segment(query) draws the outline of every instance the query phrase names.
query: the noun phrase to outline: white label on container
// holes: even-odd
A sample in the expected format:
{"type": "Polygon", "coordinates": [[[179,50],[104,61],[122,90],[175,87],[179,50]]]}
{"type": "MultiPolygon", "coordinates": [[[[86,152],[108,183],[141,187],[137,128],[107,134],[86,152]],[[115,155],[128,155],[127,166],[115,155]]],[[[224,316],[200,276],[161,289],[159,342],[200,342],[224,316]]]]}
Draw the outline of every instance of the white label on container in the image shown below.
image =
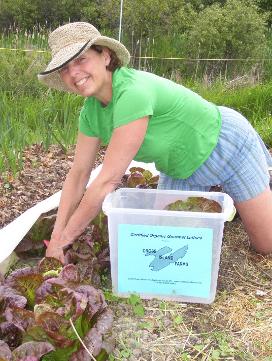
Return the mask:
{"type": "Polygon", "coordinates": [[[118,228],[118,293],[136,293],[160,295],[187,296],[206,298],[210,295],[212,260],[212,251],[213,229],[207,228],[171,227],[139,225],[120,224],[118,228]]]}

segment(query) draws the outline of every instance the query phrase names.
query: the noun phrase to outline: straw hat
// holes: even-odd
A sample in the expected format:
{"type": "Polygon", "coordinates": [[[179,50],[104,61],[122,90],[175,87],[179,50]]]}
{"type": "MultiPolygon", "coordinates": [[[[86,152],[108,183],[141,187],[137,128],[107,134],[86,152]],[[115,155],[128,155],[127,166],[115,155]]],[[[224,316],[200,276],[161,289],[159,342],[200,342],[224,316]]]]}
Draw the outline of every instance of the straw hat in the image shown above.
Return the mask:
{"type": "Polygon", "coordinates": [[[38,79],[49,87],[65,91],[70,91],[61,78],[58,70],[72,60],[78,57],[95,44],[107,47],[115,52],[121,63],[121,65],[128,65],[131,56],[125,46],[115,39],[100,35],[100,32],[92,25],[85,22],[74,22],[62,26],[53,31],[49,36],[49,41],[48,39],[49,46],[52,52],[52,59],[45,70],[38,75],[38,79]]]}

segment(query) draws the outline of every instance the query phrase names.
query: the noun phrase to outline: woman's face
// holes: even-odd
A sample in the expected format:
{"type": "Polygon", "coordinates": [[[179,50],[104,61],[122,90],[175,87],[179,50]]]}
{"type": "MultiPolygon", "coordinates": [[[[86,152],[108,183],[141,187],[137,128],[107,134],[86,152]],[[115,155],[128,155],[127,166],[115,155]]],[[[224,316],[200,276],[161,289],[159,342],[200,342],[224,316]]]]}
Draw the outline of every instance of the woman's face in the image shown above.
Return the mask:
{"type": "Polygon", "coordinates": [[[59,70],[60,75],[65,84],[69,87],[72,92],[79,94],[85,97],[92,96],[103,102],[111,90],[112,85],[111,82],[112,76],[111,72],[106,69],[106,66],[109,65],[111,59],[109,52],[104,48],[101,54],[91,48],[83,54],[70,62],[59,70]]]}

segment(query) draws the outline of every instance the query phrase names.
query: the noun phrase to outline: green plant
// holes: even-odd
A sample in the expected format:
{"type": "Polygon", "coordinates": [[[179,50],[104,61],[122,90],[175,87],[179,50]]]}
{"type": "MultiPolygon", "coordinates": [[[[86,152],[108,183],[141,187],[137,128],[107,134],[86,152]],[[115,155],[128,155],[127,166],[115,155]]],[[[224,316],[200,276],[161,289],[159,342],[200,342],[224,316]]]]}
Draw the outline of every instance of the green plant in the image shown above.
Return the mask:
{"type": "Polygon", "coordinates": [[[141,299],[138,295],[133,294],[128,298],[128,302],[132,307],[133,311],[136,316],[143,317],[145,313],[144,308],[144,306],[141,299]]]}
{"type": "MultiPolygon", "coordinates": [[[[186,57],[205,59],[206,58],[236,59],[261,58],[264,56],[267,44],[265,34],[266,29],[265,18],[259,11],[253,1],[227,0],[223,5],[216,3],[203,9],[198,15],[192,27],[187,31],[185,45],[186,57]]],[[[234,77],[239,76],[241,72],[248,71],[259,62],[245,62],[241,61],[233,62],[224,62],[219,63],[215,61],[213,62],[198,62],[195,71],[195,77],[205,74],[213,78],[220,77],[223,69],[223,76],[234,77]]]]}
{"type": "Polygon", "coordinates": [[[183,352],[180,356],[180,357],[179,361],[188,361],[192,359],[190,355],[186,352],[183,352]]]}
{"type": "Polygon", "coordinates": [[[232,0],[227,0],[223,6],[216,4],[206,8],[200,13],[198,19],[195,23],[191,35],[189,32],[188,44],[195,44],[190,50],[196,54],[199,53],[200,57],[204,57],[208,55],[213,58],[214,57],[236,58],[259,57],[264,49],[265,29],[265,18],[258,13],[258,10],[253,2],[232,0]],[[194,43],[194,39],[196,29],[198,29],[198,41],[194,43]],[[200,54],[196,47],[200,41],[200,54]],[[208,20],[212,18],[214,20],[212,23],[208,20]],[[252,36],[254,33],[254,39],[252,36]]]}
{"type": "Polygon", "coordinates": [[[217,343],[217,347],[213,350],[212,354],[212,358],[213,356],[214,360],[218,360],[218,359],[230,356],[232,356],[236,355],[237,351],[233,348],[231,344],[231,340],[229,338],[225,333],[219,332],[215,332],[213,335],[213,336],[217,343]]]}
{"type": "Polygon", "coordinates": [[[126,348],[120,351],[120,356],[122,360],[126,360],[131,356],[132,352],[132,350],[128,348],[126,348]]]}
{"type": "Polygon", "coordinates": [[[46,149],[52,144],[57,143],[66,151],[69,145],[74,144],[77,132],[77,120],[82,99],[74,95],[49,92],[46,101],[41,98],[22,96],[14,96],[4,92],[0,100],[0,108],[2,120],[0,123],[0,146],[1,150],[0,161],[0,171],[11,170],[14,174],[21,169],[23,161],[23,150],[29,145],[36,143],[42,143],[46,149]]]}
{"type": "Polygon", "coordinates": [[[180,315],[176,315],[173,320],[174,324],[178,326],[179,325],[184,322],[183,317],[180,315]]]}

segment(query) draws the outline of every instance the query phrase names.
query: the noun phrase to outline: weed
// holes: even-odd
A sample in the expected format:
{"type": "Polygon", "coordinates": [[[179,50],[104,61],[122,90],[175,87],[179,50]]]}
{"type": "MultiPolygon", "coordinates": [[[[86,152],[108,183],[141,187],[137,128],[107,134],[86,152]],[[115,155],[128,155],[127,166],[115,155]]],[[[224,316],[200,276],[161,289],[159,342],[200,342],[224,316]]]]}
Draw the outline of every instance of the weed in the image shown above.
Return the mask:
{"type": "Polygon", "coordinates": [[[131,349],[127,348],[120,351],[120,356],[123,361],[123,359],[125,360],[129,357],[130,357],[132,353],[131,349]]]}
{"type": "Polygon", "coordinates": [[[173,321],[175,325],[180,325],[183,321],[183,317],[180,315],[178,315],[174,317],[173,321]]]}
{"type": "Polygon", "coordinates": [[[136,316],[143,317],[145,313],[144,307],[141,299],[138,295],[132,294],[128,299],[128,303],[132,306],[133,312],[135,315],[136,316]]]}
{"type": "Polygon", "coordinates": [[[153,328],[153,324],[150,322],[142,322],[138,324],[139,329],[151,329],[153,328]]]}
{"type": "Polygon", "coordinates": [[[181,354],[180,357],[179,361],[188,361],[192,360],[192,357],[186,352],[185,352],[181,354]]]}
{"type": "Polygon", "coordinates": [[[110,290],[103,289],[103,291],[106,301],[111,302],[120,302],[121,299],[117,296],[113,294],[110,290]]]}

